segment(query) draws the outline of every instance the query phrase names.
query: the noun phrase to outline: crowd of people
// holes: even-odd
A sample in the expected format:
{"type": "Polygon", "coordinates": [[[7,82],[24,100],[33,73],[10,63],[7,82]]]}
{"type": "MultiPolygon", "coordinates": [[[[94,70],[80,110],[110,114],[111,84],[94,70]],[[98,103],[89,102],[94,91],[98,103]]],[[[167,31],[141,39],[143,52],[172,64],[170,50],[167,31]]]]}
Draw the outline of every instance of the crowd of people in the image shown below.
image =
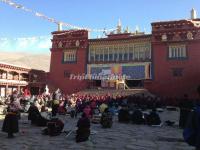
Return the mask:
{"type": "Polygon", "coordinates": [[[194,108],[193,105],[194,100],[189,99],[186,94],[183,99],[175,99],[163,98],[141,94],[142,95],[131,95],[127,96],[119,95],[114,97],[109,93],[105,95],[100,96],[94,95],[82,95],[80,94],[64,95],[59,89],[52,93],[44,93],[41,95],[36,96],[32,96],[27,93],[20,95],[15,91],[3,104],[8,104],[7,113],[3,124],[2,131],[8,133],[8,138],[13,138],[13,134],[19,131],[18,126],[18,121],[20,118],[20,112],[28,112],[28,118],[31,122],[32,125],[41,126],[45,126],[47,127],[43,130],[43,134],[54,136],[59,135],[62,131],[64,127],[64,123],[56,117],[58,115],[69,114],[72,118],[76,118],[77,116],[81,116],[77,123],[76,138],[76,142],[80,142],[88,140],[90,135],[90,123],[94,120],[95,116],[99,116],[99,121],[93,121],[96,123],[100,123],[103,128],[111,128],[113,123],[113,116],[117,116],[120,123],[146,124],[149,125],[161,125],[161,120],[157,112],[157,108],[163,108],[167,106],[167,105],[178,106],[180,107],[180,120],[179,125],[181,128],[185,128],[187,123],[187,119],[191,110],[194,108]],[[46,111],[50,110],[48,109],[51,108],[51,117],[47,118],[43,117],[40,112],[46,111]],[[151,110],[147,114],[146,110],[151,110]]]}

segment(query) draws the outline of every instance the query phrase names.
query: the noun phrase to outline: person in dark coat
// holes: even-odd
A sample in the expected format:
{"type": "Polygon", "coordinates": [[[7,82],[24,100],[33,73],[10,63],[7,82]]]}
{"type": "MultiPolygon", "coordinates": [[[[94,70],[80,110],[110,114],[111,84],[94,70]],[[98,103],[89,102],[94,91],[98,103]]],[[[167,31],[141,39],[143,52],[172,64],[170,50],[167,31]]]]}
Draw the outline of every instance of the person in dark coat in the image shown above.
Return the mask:
{"type": "Polygon", "coordinates": [[[28,111],[28,120],[32,121],[31,122],[31,124],[37,124],[37,119],[39,115],[40,117],[40,113],[37,107],[32,103],[28,111]]]}
{"type": "Polygon", "coordinates": [[[135,124],[145,124],[145,121],[143,117],[143,113],[138,109],[136,109],[131,116],[132,123],[135,124]]]}
{"type": "Polygon", "coordinates": [[[19,117],[18,116],[20,110],[22,109],[19,102],[18,101],[16,97],[15,99],[12,95],[11,97],[11,102],[8,107],[7,113],[4,120],[2,128],[2,131],[8,133],[8,138],[12,138],[14,137],[13,133],[15,133],[19,132],[18,121],[19,117]]]}
{"type": "Polygon", "coordinates": [[[153,108],[149,115],[148,114],[146,120],[148,125],[160,125],[161,123],[161,121],[158,112],[157,114],[156,108],[153,108]]]}
{"type": "Polygon", "coordinates": [[[190,113],[193,108],[193,104],[192,101],[189,100],[187,95],[184,95],[184,97],[181,101],[179,105],[180,109],[180,113],[179,126],[180,128],[184,128],[186,124],[188,117],[190,113]]]}
{"type": "Polygon", "coordinates": [[[87,117],[85,113],[83,113],[81,118],[78,120],[77,125],[78,128],[76,132],[76,142],[82,142],[87,141],[90,135],[90,121],[88,117],[87,117]]]}
{"type": "Polygon", "coordinates": [[[106,108],[103,113],[101,117],[101,118],[100,122],[103,128],[111,128],[113,123],[112,116],[113,115],[109,112],[108,108],[106,108]]]}
{"type": "MultiPolygon", "coordinates": [[[[194,107],[195,118],[195,122],[194,122],[196,129],[195,127],[196,130],[195,131],[196,135],[195,140],[195,147],[196,149],[194,150],[200,150],[200,100],[197,100],[196,105],[195,109],[194,107]]],[[[199,97],[200,95],[200,86],[198,86],[197,90],[199,97]]]]}
{"type": "Polygon", "coordinates": [[[32,104],[29,109],[28,112],[28,120],[31,120],[31,124],[34,125],[39,126],[43,127],[41,126],[46,126],[49,120],[43,117],[40,113],[37,107],[33,104],[32,104]]]}
{"type": "Polygon", "coordinates": [[[130,119],[130,115],[128,109],[126,105],[122,105],[122,107],[119,111],[118,116],[118,121],[122,123],[129,123],[130,119]]]}
{"type": "Polygon", "coordinates": [[[197,126],[196,131],[196,137],[195,141],[196,145],[195,143],[196,150],[200,150],[200,102],[196,105],[195,112],[196,116],[195,123],[196,128],[197,126]]]}
{"type": "Polygon", "coordinates": [[[47,124],[47,128],[44,129],[43,132],[44,135],[56,136],[60,135],[64,127],[64,124],[60,119],[56,118],[52,118],[47,124]]]}

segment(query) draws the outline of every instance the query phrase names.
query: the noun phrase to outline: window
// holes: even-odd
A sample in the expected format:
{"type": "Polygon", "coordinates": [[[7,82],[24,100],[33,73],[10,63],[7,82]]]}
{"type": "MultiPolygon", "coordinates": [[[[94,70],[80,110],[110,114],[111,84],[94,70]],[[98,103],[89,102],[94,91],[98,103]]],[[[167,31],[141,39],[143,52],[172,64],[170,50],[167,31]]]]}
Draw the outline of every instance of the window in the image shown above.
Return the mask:
{"type": "Polygon", "coordinates": [[[128,58],[129,54],[128,56],[129,52],[128,46],[125,46],[124,49],[124,61],[126,61],[130,58],[128,58]]]}
{"type": "Polygon", "coordinates": [[[76,62],[76,50],[67,50],[62,53],[64,53],[63,58],[64,63],[67,62],[76,62]]]}
{"type": "Polygon", "coordinates": [[[124,51],[122,46],[119,46],[118,56],[118,60],[121,61],[123,60],[123,51],[124,51]]]}
{"type": "Polygon", "coordinates": [[[144,49],[141,49],[139,52],[139,59],[144,60],[145,60],[145,53],[144,49]]]}
{"type": "Polygon", "coordinates": [[[145,59],[144,56],[145,58],[144,52],[144,48],[145,48],[144,44],[135,44],[134,48],[135,52],[135,54],[134,55],[136,60],[144,60],[145,59]]]}
{"type": "Polygon", "coordinates": [[[173,45],[169,46],[169,48],[168,57],[171,59],[177,59],[186,58],[187,57],[186,50],[186,46],[184,45],[173,45]]]}
{"type": "Polygon", "coordinates": [[[114,61],[118,61],[118,46],[115,46],[114,49],[114,54],[113,52],[114,56],[114,61]]]}
{"type": "Polygon", "coordinates": [[[70,77],[70,73],[69,70],[64,70],[64,77],[69,78],[70,77]]]}
{"type": "Polygon", "coordinates": [[[133,60],[139,60],[139,47],[135,46],[134,49],[134,53],[133,56],[134,54],[133,60]]]}
{"type": "Polygon", "coordinates": [[[102,48],[101,47],[99,52],[100,56],[100,61],[103,61],[104,59],[104,49],[102,48]]]}
{"type": "Polygon", "coordinates": [[[89,54],[88,58],[89,62],[101,62],[106,61],[104,62],[121,61],[145,61],[151,58],[151,45],[148,43],[138,43],[134,44],[122,44],[118,45],[116,44],[104,46],[99,45],[95,47],[91,46],[89,49],[89,54]]]}
{"type": "Polygon", "coordinates": [[[108,54],[109,56],[108,51],[108,47],[105,47],[104,52],[104,61],[108,61],[108,54]]]}
{"type": "Polygon", "coordinates": [[[109,61],[113,61],[113,57],[114,53],[113,46],[109,46],[109,61]]]}
{"type": "Polygon", "coordinates": [[[95,49],[91,48],[90,47],[89,54],[90,52],[89,57],[90,57],[89,60],[90,62],[94,62],[95,60],[95,49]]]}
{"type": "Polygon", "coordinates": [[[174,77],[182,77],[183,75],[183,68],[173,68],[172,71],[174,77]]]}
{"type": "Polygon", "coordinates": [[[150,59],[151,55],[150,57],[150,48],[147,46],[145,49],[145,57],[146,59],[150,59]]]}
{"type": "Polygon", "coordinates": [[[129,50],[129,60],[133,60],[133,45],[130,45],[129,50]]]}
{"type": "Polygon", "coordinates": [[[98,48],[96,48],[95,55],[95,61],[100,61],[100,49],[98,48]]]}

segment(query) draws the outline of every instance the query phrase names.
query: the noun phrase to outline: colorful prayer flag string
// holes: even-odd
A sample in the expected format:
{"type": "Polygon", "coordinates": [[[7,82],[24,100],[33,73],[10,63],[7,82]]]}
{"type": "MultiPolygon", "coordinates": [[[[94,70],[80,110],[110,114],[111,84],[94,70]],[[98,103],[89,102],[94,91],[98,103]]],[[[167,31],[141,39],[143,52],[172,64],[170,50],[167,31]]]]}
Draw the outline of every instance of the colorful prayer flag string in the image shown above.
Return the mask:
{"type": "Polygon", "coordinates": [[[27,8],[20,4],[18,4],[10,0],[0,0],[2,2],[11,6],[15,8],[20,9],[26,12],[31,13],[37,17],[41,18],[50,22],[54,23],[58,25],[60,23],[64,26],[65,26],[72,29],[81,30],[87,30],[91,32],[104,32],[115,31],[116,29],[117,28],[111,29],[93,29],[89,28],[85,27],[87,28],[71,25],[73,24],[66,23],[61,21],[57,21],[56,19],[49,17],[41,13],[34,11],[31,9],[27,8]]]}

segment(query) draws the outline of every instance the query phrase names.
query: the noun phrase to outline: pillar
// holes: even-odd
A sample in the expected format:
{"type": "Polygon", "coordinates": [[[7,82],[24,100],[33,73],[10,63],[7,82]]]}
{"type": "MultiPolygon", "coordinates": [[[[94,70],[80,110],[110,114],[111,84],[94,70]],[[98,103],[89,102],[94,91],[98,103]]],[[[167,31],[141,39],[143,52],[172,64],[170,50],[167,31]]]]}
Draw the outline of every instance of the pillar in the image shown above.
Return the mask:
{"type": "Polygon", "coordinates": [[[18,73],[18,80],[20,80],[20,75],[22,74],[18,73]]]}
{"type": "Polygon", "coordinates": [[[7,91],[8,93],[8,84],[6,84],[5,93],[6,98],[8,95],[7,91]]]}
{"type": "Polygon", "coordinates": [[[18,93],[21,93],[20,86],[17,86],[17,89],[18,93]]]}

